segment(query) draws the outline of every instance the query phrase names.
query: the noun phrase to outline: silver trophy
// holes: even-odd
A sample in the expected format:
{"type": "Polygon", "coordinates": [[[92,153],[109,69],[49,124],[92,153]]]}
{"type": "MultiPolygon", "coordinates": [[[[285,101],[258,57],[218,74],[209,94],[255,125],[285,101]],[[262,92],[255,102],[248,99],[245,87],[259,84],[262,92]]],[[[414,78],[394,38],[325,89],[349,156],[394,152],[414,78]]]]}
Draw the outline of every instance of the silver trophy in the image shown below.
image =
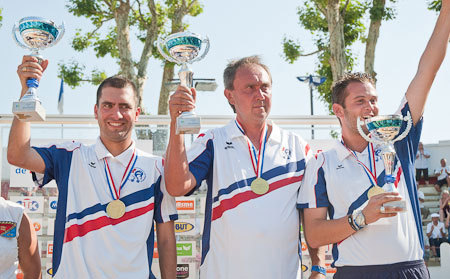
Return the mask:
{"type": "MultiPolygon", "coordinates": [[[[188,63],[190,63],[201,60],[208,53],[210,44],[208,37],[203,37],[197,34],[189,32],[178,32],[170,35],[164,39],[159,39],[157,43],[158,50],[165,59],[182,66],[178,73],[180,81],[180,85],[192,88],[193,84],[193,71],[188,67],[188,63]],[[203,48],[203,54],[199,54],[203,48]]],[[[192,110],[187,112],[183,112],[177,119],[176,124],[176,134],[198,134],[200,130],[200,117],[196,115],[192,110]]]]}
{"type": "MultiPolygon", "coordinates": [[[[382,149],[381,155],[382,157],[385,169],[385,183],[382,189],[376,185],[371,189],[374,195],[381,192],[398,192],[394,184],[396,178],[393,176],[395,157],[396,159],[396,153],[393,144],[397,141],[401,140],[406,137],[410,130],[412,125],[412,119],[409,113],[404,117],[401,115],[396,114],[392,115],[382,115],[369,118],[362,121],[358,118],[357,123],[357,128],[362,137],[369,142],[381,145],[382,149]],[[400,129],[404,120],[407,122],[407,126],[403,133],[399,135],[400,129]],[[363,131],[362,126],[365,126],[371,136],[370,137],[363,131]],[[380,188],[380,192],[376,190],[380,188]]],[[[387,202],[382,206],[387,206],[403,208],[404,212],[406,209],[406,201],[403,199],[399,201],[387,202]]],[[[369,197],[371,194],[369,189],[369,191],[369,197]]]]}
{"type": "MultiPolygon", "coordinates": [[[[53,46],[62,38],[65,30],[64,23],[57,27],[54,22],[40,17],[25,17],[15,24],[12,30],[13,38],[20,47],[31,50],[31,56],[35,56],[39,61],[40,64],[43,60],[43,58],[39,53],[40,50],[53,46]]],[[[32,78],[27,80],[28,89],[26,93],[18,102],[14,102],[12,110],[14,114],[19,120],[28,122],[31,121],[44,121],[46,116],[45,111],[37,95],[37,89],[39,85],[38,80],[32,78]]]]}

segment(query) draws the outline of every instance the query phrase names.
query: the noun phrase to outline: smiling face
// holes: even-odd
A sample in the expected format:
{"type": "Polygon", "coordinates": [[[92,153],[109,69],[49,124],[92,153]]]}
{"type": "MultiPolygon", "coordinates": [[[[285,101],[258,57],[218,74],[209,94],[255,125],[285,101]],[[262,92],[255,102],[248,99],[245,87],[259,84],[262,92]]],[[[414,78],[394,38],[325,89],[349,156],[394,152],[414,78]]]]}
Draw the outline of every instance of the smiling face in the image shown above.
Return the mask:
{"type": "Polygon", "coordinates": [[[225,89],[225,94],[230,104],[234,106],[237,114],[236,119],[242,123],[255,124],[259,124],[264,123],[270,112],[271,106],[272,90],[272,86],[269,74],[261,66],[254,64],[247,64],[242,66],[237,70],[233,84],[233,90],[225,89]]]}
{"type": "Polygon", "coordinates": [[[128,145],[131,144],[131,134],[135,121],[137,121],[140,111],[135,101],[133,89],[130,85],[123,88],[117,88],[108,86],[103,88],[99,100],[98,105],[96,104],[94,109],[95,117],[98,121],[100,129],[100,137],[105,146],[116,143],[128,145]]]}
{"type": "Polygon", "coordinates": [[[337,103],[333,104],[333,110],[338,118],[340,119],[343,133],[359,133],[357,129],[357,118],[364,119],[378,115],[378,102],[377,104],[378,97],[375,89],[371,83],[355,81],[350,83],[346,88],[346,96],[344,100],[344,105],[338,104],[337,103]]]}

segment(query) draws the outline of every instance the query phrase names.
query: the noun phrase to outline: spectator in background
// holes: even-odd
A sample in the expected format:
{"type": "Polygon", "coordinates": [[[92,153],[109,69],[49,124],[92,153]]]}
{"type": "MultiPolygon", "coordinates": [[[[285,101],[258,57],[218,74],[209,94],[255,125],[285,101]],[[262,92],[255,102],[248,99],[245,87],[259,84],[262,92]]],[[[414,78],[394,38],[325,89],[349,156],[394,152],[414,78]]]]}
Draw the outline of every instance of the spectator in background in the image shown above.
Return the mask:
{"type": "Polygon", "coordinates": [[[436,184],[434,186],[437,192],[438,191],[440,194],[442,186],[447,183],[447,187],[450,183],[450,176],[449,178],[450,172],[450,166],[449,168],[446,164],[446,159],[442,158],[440,162],[441,163],[441,167],[436,171],[436,173],[438,176],[436,184]]]}
{"type": "Polygon", "coordinates": [[[448,190],[443,190],[442,193],[439,203],[439,209],[440,221],[444,223],[448,216],[448,212],[450,211],[450,195],[448,190]]]}
{"type": "Polygon", "coordinates": [[[423,219],[426,219],[429,215],[430,211],[429,208],[425,207],[424,203],[425,201],[425,197],[424,193],[420,190],[418,190],[418,194],[420,210],[422,215],[423,215],[423,219]]]}
{"type": "Polygon", "coordinates": [[[445,220],[445,226],[447,230],[447,242],[450,243],[450,210],[448,207],[447,210],[447,216],[445,220]]]}
{"type": "Polygon", "coordinates": [[[433,251],[433,256],[438,257],[440,257],[440,245],[443,241],[444,240],[445,232],[444,223],[440,222],[439,219],[439,214],[437,213],[433,213],[432,215],[431,213],[432,221],[427,226],[427,236],[429,239],[430,246],[432,253],[433,251]]]}
{"type": "Polygon", "coordinates": [[[423,176],[425,180],[425,184],[429,184],[428,171],[428,160],[431,156],[429,152],[424,149],[423,144],[422,142],[419,142],[418,149],[416,156],[415,166],[416,170],[416,180],[418,185],[423,173],[423,176]]]}

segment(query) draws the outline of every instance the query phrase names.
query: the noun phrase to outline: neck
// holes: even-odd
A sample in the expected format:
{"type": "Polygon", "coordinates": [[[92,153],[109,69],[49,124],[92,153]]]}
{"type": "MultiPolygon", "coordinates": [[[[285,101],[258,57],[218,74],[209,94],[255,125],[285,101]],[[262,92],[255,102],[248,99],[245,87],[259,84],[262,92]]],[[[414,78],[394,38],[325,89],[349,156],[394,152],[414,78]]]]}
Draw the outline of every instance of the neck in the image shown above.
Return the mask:
{"type": "MultiPolygon", "coordinates": [[[[261,122],[252,124],[253,123],[243,122],[238,119],[239,122],[243,129],[245,133],[245,134],[256,148],[259,148],[260,141],[261,135],[264,129],[265,124],[266,126],[266,121],[261,122]]],[[[271,130],[271,126],[269,126],[268,129],[268,137],[270,134],[271,130]]]]}
{"type": "Polygon", "coordinates": [[[122,153],[131,146],[132,142],[131,138],[120,142],[115,142],[106,140],[100,137],[101,140],[103,144],[110,153],[115,157],[121,154],[122,153]]]}
{"type": "Polygon", "coordinates": [[[366,149],[368,144],[368,142],[358,134],[351,134],[345,133],[343,132],[342,138],[344,142],[345,145],[351,150],[356,151],[360,153],[366,149]]]}

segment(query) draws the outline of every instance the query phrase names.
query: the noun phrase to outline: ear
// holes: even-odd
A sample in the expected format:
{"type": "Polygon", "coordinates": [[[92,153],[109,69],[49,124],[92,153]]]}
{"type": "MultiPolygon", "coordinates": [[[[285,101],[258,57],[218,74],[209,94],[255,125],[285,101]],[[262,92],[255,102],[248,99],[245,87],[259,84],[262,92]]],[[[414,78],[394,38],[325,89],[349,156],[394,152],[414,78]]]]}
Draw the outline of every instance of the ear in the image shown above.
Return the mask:
{"type": "Polygon", "coordinates": [[[224,94],[228,101],[231,105],[235,105],[235,103],[232,92],[230,91],[232,90],[226,89],[224,90],[224,94]]]}
{"type": "Polygon", "coordinates": [[[344,108],[339,104],[336,103],[332,105],[332,108],[334,113],[337,117],[341,119],[342,118],[344,117],[344,108]]]}
{"type": "Polygon", "coordinates": [[[95,119],[99,120],[98,119],[98,107],[96,103],[94,107],[94,111],[95,119]]]}

